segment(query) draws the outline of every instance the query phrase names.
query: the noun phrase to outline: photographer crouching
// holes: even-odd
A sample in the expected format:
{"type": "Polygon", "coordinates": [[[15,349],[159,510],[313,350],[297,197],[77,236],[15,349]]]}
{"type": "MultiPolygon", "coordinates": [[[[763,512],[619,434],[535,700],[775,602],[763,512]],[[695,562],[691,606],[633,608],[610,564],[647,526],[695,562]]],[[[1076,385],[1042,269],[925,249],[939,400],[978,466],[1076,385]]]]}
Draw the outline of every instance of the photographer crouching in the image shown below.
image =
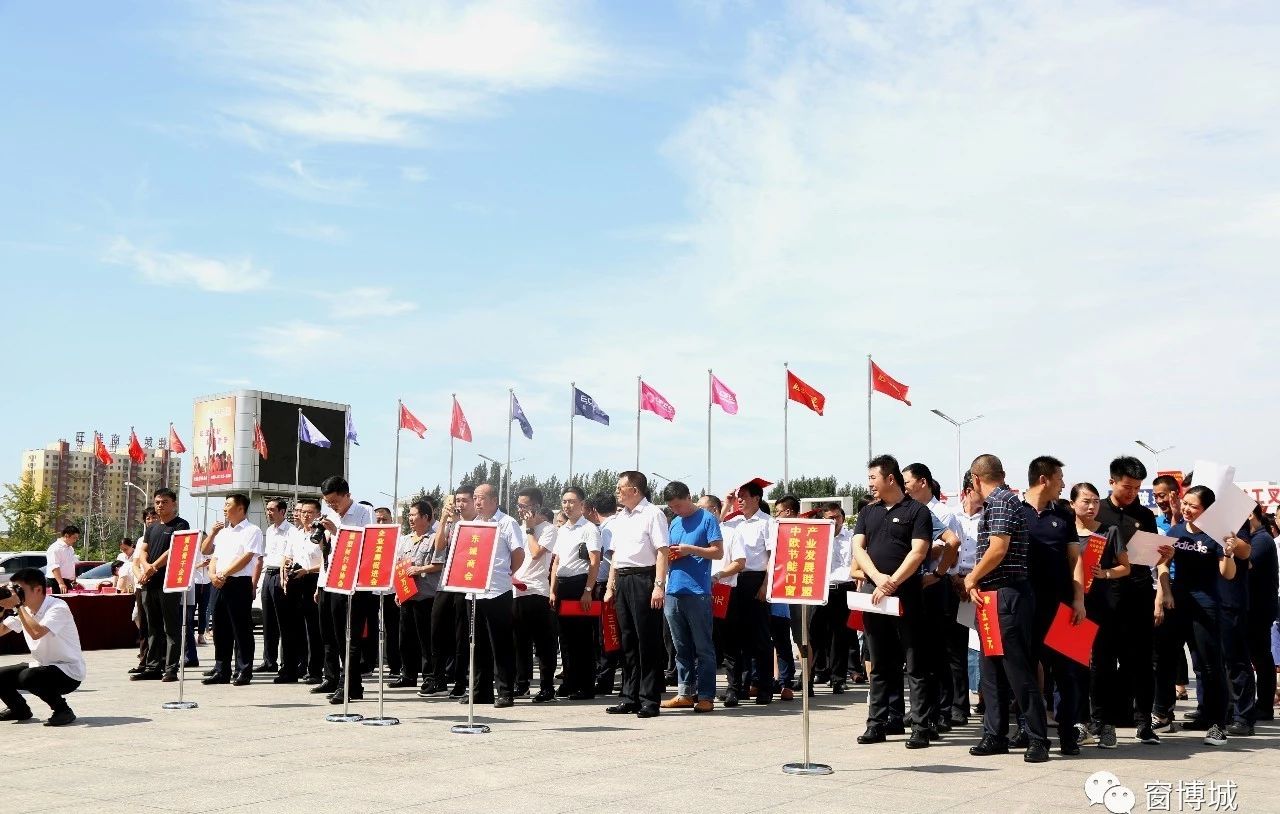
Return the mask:
{"type": "Polygon", "coordinates": [[[0,586],[0,635],[21,631],[30,651],[30,662],[0,667],[0,699],[7,708],[0,714],[0,721],[22,722],[33,718],[33,713],[20,692],[24,690],[44,701],[53,711],[45,726],[65,726],[75,721],[76,717],[64,699],[65,695],[77,689],[85,678],[86,671],[76,623],[66,602],[47,593],[44,574],[38,569],[26,568],[14,574],[8,587],[0,586]]]}

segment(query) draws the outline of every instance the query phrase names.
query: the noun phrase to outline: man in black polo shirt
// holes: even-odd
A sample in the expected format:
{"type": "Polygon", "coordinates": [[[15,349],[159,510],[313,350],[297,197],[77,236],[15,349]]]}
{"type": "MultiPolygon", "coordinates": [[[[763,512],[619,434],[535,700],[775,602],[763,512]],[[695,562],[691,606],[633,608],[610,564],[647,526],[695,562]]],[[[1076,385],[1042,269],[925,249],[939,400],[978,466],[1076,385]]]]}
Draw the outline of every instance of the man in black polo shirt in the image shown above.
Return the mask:
{"type": "MultiPolygon", "coordinates": [[[[1137,739],[1146,744],[1157,744],[1161,741],[1151,725],[1155,688],[1153,649],[1156,606],[1163,601],[1162,590],[1154,584],[1150,567],[1131,563],[1130,574],[1121,584],[1115,620],[1120,629],[1117,652],[1095,652],[1093,692],[1120,691],[1132,697],[1137,739]],[[1119,669],[1121,688],[1107,687],[1104,679],[1114,675],[1116,663],[1119,669]]],[[[1111,462],[1109,470],[1110,495],[1101,502],[1097,519],[1100,523],[1117,527],[1122,541],[1126,546],[1137,530],[1159,533],[1154,513],[1138,502],[1139,489],[1148,472],[1142,462],[1132,456],[1121,456],[1111,462]]],[[[1184,658],[1179,644],[1177,658],[1184,658]]],[[[1169,699],[1170,713],[1173,699],[1169,699]]]]}
{"type": "Polygon", "coordinates": [[[177,497],[175,491],[162,487],[154,492],[153,504],[159,520],[147,527],[139,550],[142,609],[145,615],[148,639],[147,646],[147,661],[143,672],[130,676],[131,680],[157,680],[176,681],[180,654],[181,614],[182,595],[178,593],[165,593],[163,589],[172,535],[176,532],[190,529],[189,523],[177,515],[177,497]]]}
{"type": "Polygon", "coordinates": [[[902,489],[903,477],[897,460],[887,454],[869,461],[869,487],[879,501],[859,512],[852,543],[855,561],[868,578],[862,588],[876,604],[893,595],[901,604],[902,617],[868,613],[863,618],[871,662],[867,730],[856,740],[862,744],[884,742],[889,724],[892,692],[902,693],[904,661],[910,691],[912,732],[905,746],[912,749],[926,747],[939,736],[931,727],[938,696],[929,679],[928,660],[922,649],[927,642],[919,570],[928,552],[932,535],[932,514],[926,506],[908,497],[902,489]]]}
{"type": "Polygon", "coordinates": [[[1028,575],[1028,545],[1026,519],[1020,499],[1006,486],[1003,465],[995,455],[983,454],[971,464],[972,483],[984,501],[976,551],[978,560],[973,570],[965,577],[964,586],[975,603],[982,602],[981,591],[995,591],[997,613],[1004,656],[983,656],[980,663],[982,695],[985,702],[984,733],[980,743],[970,749],[970,755],[983,756],[1008,753],[1008,705],[1011,693],[1025,716],[1030,743],[1023,757],[1029,764],[1048,761],[1048,746],[1046,712],[1036,673],[1037,646],[1034,639],[1034,601],[1028,575]]]}
{"type": "Polygon", "coordinates": [[[1062,755],[1080,754],[1076,729],[1080,699],[1087,686],[1086,674],[1080,664],[1042,644],[1061,603],[1073,608],[1073,622],[1078,623],[1084,616],[1083,592],[1073,578],[1074,561],[1079,557],[1079,539],[1076,531],[1074,514],[1058,503],[1064,488],[1063,462],[1051,456],[1041,456],[1032,460],[1028,469],[1028,487],[1021,505],[1027,524],[1029,550],[1029,567],[1035,607],[1034,640],[1041,643],[1038,660],[1042,665],[1046,682],[1052,679],[1059,696],[1059,705],[1055,716],[1062,755]]]}

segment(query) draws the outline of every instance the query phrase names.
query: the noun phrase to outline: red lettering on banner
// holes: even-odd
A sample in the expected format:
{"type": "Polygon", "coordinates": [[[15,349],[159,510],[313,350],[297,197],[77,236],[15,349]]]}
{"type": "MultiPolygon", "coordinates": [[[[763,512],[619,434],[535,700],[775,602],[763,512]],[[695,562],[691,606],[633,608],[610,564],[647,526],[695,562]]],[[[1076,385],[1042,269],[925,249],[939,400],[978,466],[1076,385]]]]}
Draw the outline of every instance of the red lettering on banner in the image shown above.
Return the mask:
{"type": "Polygon", "coordinates": [[[981,591],[975,610],[975,617],[982,650],[984,656],[1003,656],[1003,645],[998,616],[996,591],[981,591]]]}
{"type": "Polygon", "coordinates": [[[604,652],[611,653],[619,651],[621,646],[616,607],[615,603],[604,603],[602,610],[602,633],[604,652]]]}
{"type": "Polygon", "coordinates": [[[712,602],[713,618],[722,619],[726,618],[732,589],[729,585],[718,582],[712,584],[712,602]]]}

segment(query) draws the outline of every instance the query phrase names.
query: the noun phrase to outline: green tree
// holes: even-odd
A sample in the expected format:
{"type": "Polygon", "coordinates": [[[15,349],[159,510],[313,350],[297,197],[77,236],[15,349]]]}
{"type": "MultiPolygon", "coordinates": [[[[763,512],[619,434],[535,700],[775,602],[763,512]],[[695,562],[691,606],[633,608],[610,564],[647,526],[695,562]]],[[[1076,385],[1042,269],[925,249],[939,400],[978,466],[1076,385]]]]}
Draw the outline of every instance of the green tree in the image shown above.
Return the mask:
{"type": "Polygon", "coordinates": [[[56,534],[52,524],[57,513],[49,489],[35,489],[33,478],[27,473],[18,484],[4,483],[4,492],[0,499],[0,514],[9,529],[6,546],[9,550],[44,549],[56,534]]]}

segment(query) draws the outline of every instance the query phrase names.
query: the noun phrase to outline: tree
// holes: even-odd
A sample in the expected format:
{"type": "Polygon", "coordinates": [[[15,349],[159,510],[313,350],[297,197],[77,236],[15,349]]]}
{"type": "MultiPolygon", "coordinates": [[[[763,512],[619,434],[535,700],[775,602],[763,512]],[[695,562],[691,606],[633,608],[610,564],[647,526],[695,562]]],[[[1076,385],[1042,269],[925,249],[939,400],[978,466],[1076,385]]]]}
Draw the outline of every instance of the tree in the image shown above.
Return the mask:
{"type": "Polygon", "coordinates": [[[8,547],[12,550],[45,549],[56,534],[53,524],[56,513],[49,490],[35,488],[32,476],[28,472],[18,484],[4,483],[4,493],[0,500],[0,514],[8,527],[8,547]]]}

